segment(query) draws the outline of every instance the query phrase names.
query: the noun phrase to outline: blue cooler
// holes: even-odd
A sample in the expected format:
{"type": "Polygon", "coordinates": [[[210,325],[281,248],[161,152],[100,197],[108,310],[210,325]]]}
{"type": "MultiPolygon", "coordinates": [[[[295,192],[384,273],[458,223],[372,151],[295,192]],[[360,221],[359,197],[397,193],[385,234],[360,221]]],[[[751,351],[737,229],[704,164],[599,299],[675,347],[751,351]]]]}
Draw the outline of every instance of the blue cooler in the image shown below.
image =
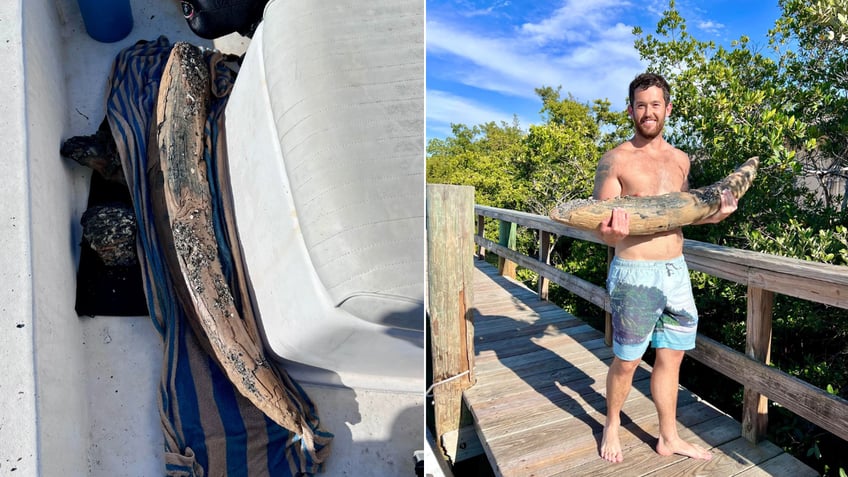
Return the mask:
{"type": "Polygon", "coordinates": [[[132,31],[133,21],[130,0],[77,0],[80,8],[87,33],[94,39],[101,42],[110,43],[124,39],[132,31]]]}

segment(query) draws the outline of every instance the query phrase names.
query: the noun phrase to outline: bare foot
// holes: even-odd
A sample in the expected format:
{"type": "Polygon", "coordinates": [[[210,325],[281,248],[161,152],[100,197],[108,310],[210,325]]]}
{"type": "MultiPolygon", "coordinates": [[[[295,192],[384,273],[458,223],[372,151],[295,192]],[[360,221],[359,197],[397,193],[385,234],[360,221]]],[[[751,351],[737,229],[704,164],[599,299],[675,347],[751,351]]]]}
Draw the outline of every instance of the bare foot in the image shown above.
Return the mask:
{"type": "Polygon", "coordinates": [[[600,452],[600,456],[604,459],[612,463],[618,463],[623,461],[623,454],[619,437],[619,426],[607,424],[604,429],[603,434],[600,452]]]}
{"type": "Polygon", "coordinates": [[[656,449],[657,453],[664,456],[669,456],[675,454],[681,455],[696,459],[705,460],[710,460],[714,456],[709,451],[697,445],[686,442],[679,438],[672,441],[666,441],[660,436],[656,449]]]}

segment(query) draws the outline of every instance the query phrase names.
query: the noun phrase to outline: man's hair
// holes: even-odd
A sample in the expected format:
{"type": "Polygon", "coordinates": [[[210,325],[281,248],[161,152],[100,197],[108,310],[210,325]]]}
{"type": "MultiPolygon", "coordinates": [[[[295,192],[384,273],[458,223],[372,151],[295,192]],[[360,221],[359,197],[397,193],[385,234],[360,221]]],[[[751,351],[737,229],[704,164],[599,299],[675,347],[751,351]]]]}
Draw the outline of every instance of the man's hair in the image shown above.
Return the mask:
{"type": "Polygon", "coordinates": [[[659,87],[663,92],[664,101],[667,106],[670,102],[670,88],[666,80],[661,75],[653,73],[641,73],[629,84],[629,99],[631,107],[634,101],[635,92],[638,90],[645,90],[653,86],[659,87]]]}

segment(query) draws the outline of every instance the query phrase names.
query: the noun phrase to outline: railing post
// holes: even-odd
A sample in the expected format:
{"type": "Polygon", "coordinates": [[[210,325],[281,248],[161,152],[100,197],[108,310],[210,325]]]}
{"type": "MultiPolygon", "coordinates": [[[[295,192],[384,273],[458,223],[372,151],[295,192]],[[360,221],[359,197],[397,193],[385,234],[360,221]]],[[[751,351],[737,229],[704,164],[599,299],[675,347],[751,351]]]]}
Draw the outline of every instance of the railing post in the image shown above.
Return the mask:
{"type": "MultiPolygon", "coordinates": [[[[747,296],[747,313],[746,356],[764,364],[768,364],[770,360],[770,354],[772,331],[772,314],[774,298],[773,292],[749,285],[747,296]]],[[[746,387],[744,390],[742,416],[742,434],[749,441],[755,443],[760,441],[766,433],[768,422],[768,398],[746,387]]]]}
{"type": "MultiPolygon", "coordinates": [[[[484,238],[485,228],[485,215],[477,215],[477,235],[484,238]]],[[[480,244],[478,251],[477,256],[479,260],[485,260],[486,254],[486,249],[480,244]]]]}
{"type": "MultiPolygon", "coordinates": [[[[606,346],[611,347],[613,338],[612,321],[612,317],[610,311],[605,311],[604,328],[604,341],[606,346]]],[[[607,247],[607,273],[609,273],[609,269],[612,261],[615,255],[615,247],[607,247]]]]}
{"type": "MultiPolygon", "coordinates": [[[[513,250],[516,248],[516,224],[501,220],[499,224],[499,244],[513,250]]],[[[498,268],[500,275],[515,279],[516,275],[516,264],[501,256],[499,256],[498,264],[499,264],[498,268]]]]}
{"type": "MultiPolygon", "coordinates": [[[[547,265],[550,265],[550,245],[551,233],[540,229],[539,261],[547,265]]],[[[548,300],[549,280],[540,274],[538,281],[538,287],[537,291],[540,299],[544,300],[548,300]]]]}
{"type": "Polygon", "coordinates": [[[456,436],[463,419],[462,393],[475,382],[473,363],[474,358],[472,304],[474,233],[474,187],[429,184],[427,191],[428,304],[433,381],[432,389],[434,406],[435,430],[445,454],[455,459],[459,446],[456,437],[445,439],[446,432],[456,436]]]}

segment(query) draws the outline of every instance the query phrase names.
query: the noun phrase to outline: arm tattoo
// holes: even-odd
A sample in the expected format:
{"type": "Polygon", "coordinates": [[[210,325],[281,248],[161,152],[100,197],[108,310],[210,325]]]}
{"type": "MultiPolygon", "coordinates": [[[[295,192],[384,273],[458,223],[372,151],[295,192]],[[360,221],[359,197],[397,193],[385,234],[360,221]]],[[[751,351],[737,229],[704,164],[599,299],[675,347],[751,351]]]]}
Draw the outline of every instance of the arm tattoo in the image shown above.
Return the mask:
{"type": "Polygon", "coordinates": [[[608,161],[601,160],[598,165],[595,176],[596,185],[604,181],[609,174],[611,167],[608,161]]]}
{"type": "Polygon", "coordinates": [[[599,162],[596,171],[595,175],[595,179],[592,196],[596,199],[598,198],[602,186],[606,181],[611,171],[611,166],[610,161],[605,160],[602,158],[599,162]]]}

